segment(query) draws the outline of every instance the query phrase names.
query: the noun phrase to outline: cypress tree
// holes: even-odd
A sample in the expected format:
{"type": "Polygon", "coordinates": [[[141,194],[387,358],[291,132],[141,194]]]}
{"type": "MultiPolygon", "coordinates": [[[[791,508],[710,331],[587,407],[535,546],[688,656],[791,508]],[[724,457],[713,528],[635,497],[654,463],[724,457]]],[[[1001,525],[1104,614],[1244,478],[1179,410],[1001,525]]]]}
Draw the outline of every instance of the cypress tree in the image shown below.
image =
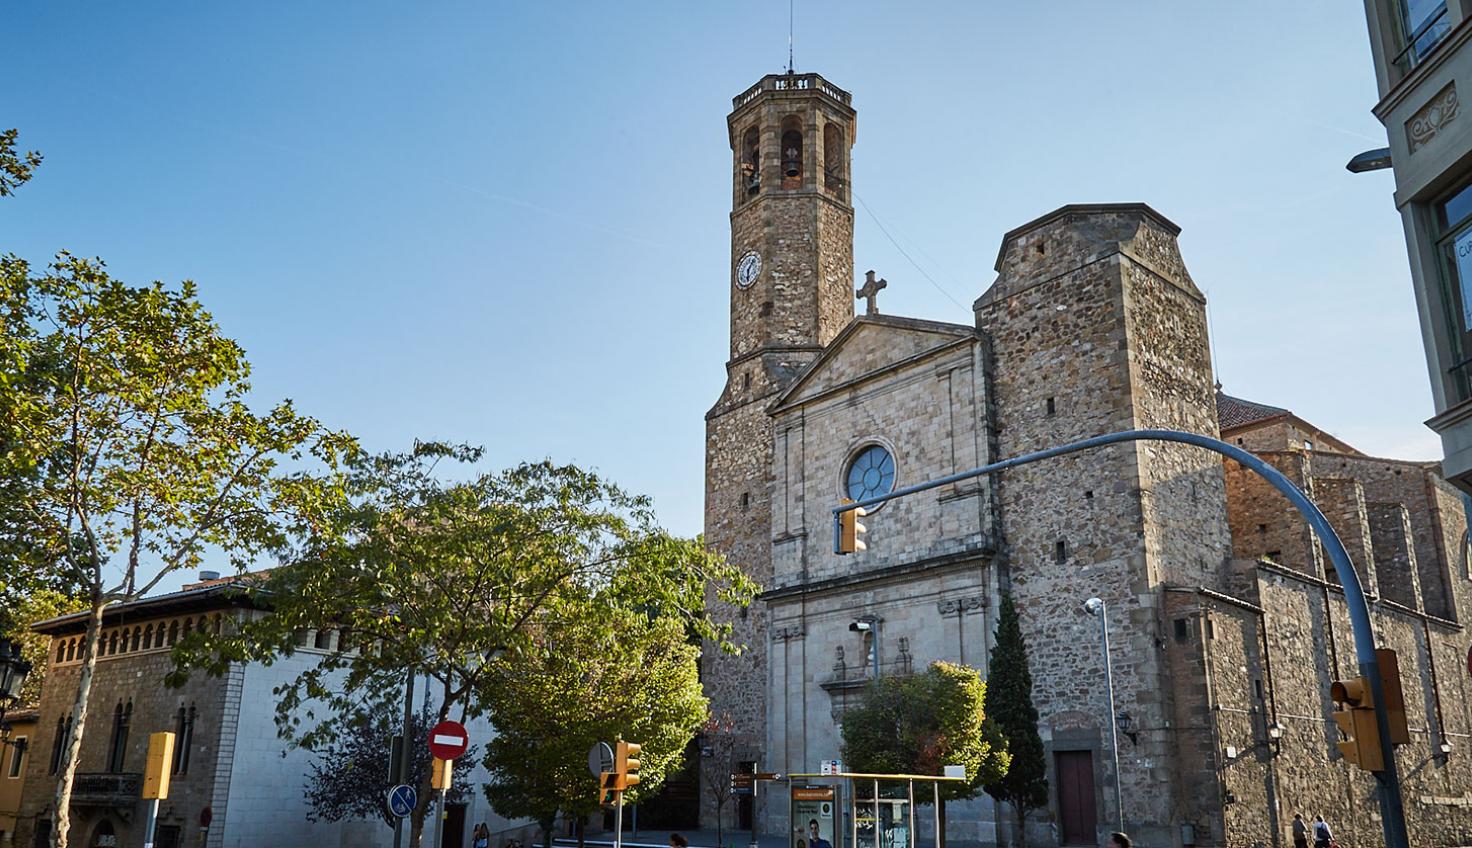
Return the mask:
{"type": "Polygon", "coordinates": [[[1009,594],[1003,594],[995,642],[992,650],[986,690],[985,713],[1005,737],[1011,765],[1002,779],[984,786],[985,791],[998,801],[1010,804],[1015,812],[1019,846],[1026,846],[1025,820],[1028,812],[1046,806],[1048,787],[1043,744],[1037,730],[1038,714],[1032,700],[1032,681],[1028,665],[1026,649],[1015,607],[1009,594]]]}

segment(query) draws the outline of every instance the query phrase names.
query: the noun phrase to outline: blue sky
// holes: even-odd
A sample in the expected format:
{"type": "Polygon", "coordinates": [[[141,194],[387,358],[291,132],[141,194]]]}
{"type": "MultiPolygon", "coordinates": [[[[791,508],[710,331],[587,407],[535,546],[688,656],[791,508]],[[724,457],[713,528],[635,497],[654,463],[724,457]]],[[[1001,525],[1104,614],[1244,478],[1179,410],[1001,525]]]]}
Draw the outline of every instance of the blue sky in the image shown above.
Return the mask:
{"type": "MultiPolygon", "coordinates": [[[[546,457],[593,466],[631,490],[653,495],[665,524],[685,534],[701,529],[704,414],[720,391],[727,350],[729,155],[724,123],[731,97],[787,62],[786,2],[709,3],[9,4],[6,75],[0,82],[0,122],[47,156],[34,181],[0,206],[0,248],[40,261],[61,249],[105,258],[114,274],[132,282],[194,280],[225,331],[248,349],[260,402],[285,398],[382,451],[428,436],[484,444],[495,466],[546,457]]],[[[1390,172],[1351,176],[1342,166],[1356,152],[1383,145],[1362,10],[1342,3],[875,3],[798,0],[795,63],[853,92],[859,119],[853,166],[857,271],[873,268],[889,280],[883,312],[963,322],[992,277],[1002,233],[1065,202],[1146,201],[1180,224],[1187,265],[1210,298],[1219,374],[1230,393],[1292,409],[1364,450],[1411,459],[1437,456],[1437,440],[1420,422],[1433,414],[1390,172]],[[924,275],[883,234],[879,221],[920,266],[924,275]]]]}

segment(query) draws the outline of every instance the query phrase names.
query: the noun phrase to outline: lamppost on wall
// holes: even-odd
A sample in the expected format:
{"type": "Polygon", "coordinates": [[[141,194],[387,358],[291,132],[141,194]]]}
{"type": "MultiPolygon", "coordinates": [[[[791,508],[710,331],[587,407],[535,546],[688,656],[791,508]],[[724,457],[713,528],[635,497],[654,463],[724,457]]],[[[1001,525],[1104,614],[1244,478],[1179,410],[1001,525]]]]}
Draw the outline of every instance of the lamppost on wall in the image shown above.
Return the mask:
{"type": "Polygon", "coordinates": [[[880,679],[880,630],[883,619],[872,615],[866,615],[858,618],[849,625],[850,632],[866,633],[871,635],[871,646],[872,678],[875,683],[880,679]]]}
{"type": "Polygon", "coordinates": [[[25,681],[33,665],[22,658],[19,644],[8,639],[0,639],[0,723],[3,723],[5,710],[19,700],[25,681]]]}

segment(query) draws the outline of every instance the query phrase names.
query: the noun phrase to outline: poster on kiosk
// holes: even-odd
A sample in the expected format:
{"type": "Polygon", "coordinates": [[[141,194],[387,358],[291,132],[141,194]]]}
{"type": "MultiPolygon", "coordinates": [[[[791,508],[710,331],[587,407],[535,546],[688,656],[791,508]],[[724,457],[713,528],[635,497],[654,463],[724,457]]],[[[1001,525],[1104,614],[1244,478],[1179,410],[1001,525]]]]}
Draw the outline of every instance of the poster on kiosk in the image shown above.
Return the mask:
{"type": "Polygon", "coordinates": [[[792,828],[790,848],[842,848],[843,842],[838,813],[838,787],[829,785],[794,785],[791,789],[791,816],[792,828]]]}

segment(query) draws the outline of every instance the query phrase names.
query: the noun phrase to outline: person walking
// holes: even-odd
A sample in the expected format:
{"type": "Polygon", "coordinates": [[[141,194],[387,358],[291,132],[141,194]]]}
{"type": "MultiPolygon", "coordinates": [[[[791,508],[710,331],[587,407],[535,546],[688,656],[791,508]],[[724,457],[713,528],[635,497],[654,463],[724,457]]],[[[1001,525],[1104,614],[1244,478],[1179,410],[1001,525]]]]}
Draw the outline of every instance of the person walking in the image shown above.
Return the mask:
{"type": "Polygon", "coordinates": [[[1308,825],[1304,821],[1301,813],[1295,813],[1292,825],[1292,839],[1294,848],[1308,848],[1308,825]]]}
{"type": "Polygon", "coordinates": [[[1132,848],[1132,840],[1128,835],[1122,832],[1112,832],[1109,837],[1106,848],[1132,848]]]}
{"type": "Polygon", "coordinates": [[[473,831],[472,838],[472,848],[489,848],[490,844],[490,834],[488,826],[484,821],[476,825],[473,831]]]}
{"type": "Polygon", "coordinates": [[[1321,815],[1316,817],[1313,829],[1314,844],[1315,848],[1329,848],[1333,843],[1332,831],[1321,815]]]}

